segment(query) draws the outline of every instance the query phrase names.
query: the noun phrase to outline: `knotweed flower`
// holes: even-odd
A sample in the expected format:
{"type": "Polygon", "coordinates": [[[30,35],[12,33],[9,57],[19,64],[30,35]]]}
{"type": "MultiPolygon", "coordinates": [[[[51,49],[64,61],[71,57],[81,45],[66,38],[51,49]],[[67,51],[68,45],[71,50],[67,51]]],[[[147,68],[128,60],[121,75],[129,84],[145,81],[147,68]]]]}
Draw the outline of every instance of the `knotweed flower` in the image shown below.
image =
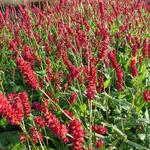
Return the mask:
{"type": "Polygon", "coordinates": [[[34,119],[35,123],[41,127],[45,127],[46,123],[45,125],[45,122],[43,118],[39,116],[35,116],[34,119]]]}
{"type": "Polygon", "coordinates": [[[36,101],[34,102],[33,103],[33,108],[36,110],[40,112],[42,111],[42,108],[40,104],[36,101]]]}
{"type": "Polygon", "coordinates": [[[138,71],[136,67],[136,59],[134,57],[132,60],[131,58],[130,64],[130,68],[132,76],[134,77],[138,76],[138,71]]]}
{"type": "Polygon", "coordinates": [[[150,90],[146,90],[148,89],[144,90],[143,95],[144,99],[146,102],[150,102],[150,90]]]}
{"type": "Polygon", "coordinates": [[[24,111],[22,102],[20,96],[19,98],[19,94],[15,93],[12,93],[7,95],[8,99],[9,103],[10,101],[11,107],[12,107],[15,114],[19,123],[20,122],[23,120],[24,116],[24,111]]]}
{"type": "Polygon", "coordinates": [[[51,130],[53,134],[57,136],[61,139],[62,139],[63,142],[67,137],[68,129],[66,125],[65,124],[61,124],[59,120],[55,117],[56,116],[52,114],[48,109],[48,101],[44,101],[41,107],[42,107],[42,111],[44,114],[44,119],[46,124],[51,130]]]}
{"type": "Polygon", "coordinates": [[[145,38],[143,43],[145,44],[143,44],[142,53],[143,57],[147,57],[150,56],[149,54],[150,52],[149,53],[150,49],[150,45],[148,44],[148,40],[146,39],[145,38]]]}
{"type": "Polygon", "coordinates": [[[69,101],[72,106],[75,102],[77,98],[77,93],[72,93],[69,100],[69,101]]]}
{"type": "Polygon", "coordinates": [[[15,111],[8,100],[7,99],[3,94],[0,94],[0,115],[2,115],[4,117],[14,125],[15,125],[20,123],[20,119],[19,121],[18,118],[16,114],[15,115],[15,111]]]}
{"type": "Polygon", "coordinates": [[[84,138],[85,134],[80,122],[78,119],[75,119],[71,121],[70,126],[70,132],[73,137],[72,141],[73,143],[73,150],[82,150],[82,145],[84,141],[84,138]]]}
{"type": "Polygon", "coordinates": [[[90,99],[91,100],[95,98],[96,85],[97,75],[97,69],[95,65],[93,64],[91,64],[90,69],[90,71],[88,77],[88,82],[89,80],[87,87],[87,94],[86,94],[89,100],[90,99]]]}
{"type": "Polygon", "coordinates": [[[106,127],[99,125],[96,124],[92,126],[92,130],[99,134],[104,135],[105,135],[107,131],[106,127]]]}
{"type": "Polygon", "coordinates": [[[109,51],[108,56],[112,65],[116,72],[117,81],[116,82],[116,86],[118,91],[121,91],[123,88],[123,71],[120,66],[117,62],[116,55],[116,51],[114,50],[110,52],[109,51]]]}
{"type": "Polygon", "coordinates": [[[36,127],[32,126],[30,129],[31,138],[33,143],[33,144],[37,144],[39,140],[40,141],[43,141],[43,135],[38,131],[36,127]]]}
{"type": "Polygon", "coordinates": [[[16,45],[15,41],[11,40],[13,41],[8,41],[9,49],[13,51],[17,50],[16,49],[16,45]]]}
{"type": "Polygon", "coordinates": [[[51,81],[52,79],[53,81],[56,80],[56,78],[53,73],[52,74],[50,61],[47,57],[46,61],[47,67],[46,71],[47,69],[47,79],[51,81]]]}
{"type": "Polygon", "coordinates": [[[99,77],[98,81],[97,92],[99,93],[103,92],[104,88],[104,84],[103,86],[104,82],[104,75],[102,73],[99,77]]]}
{"type": "Polygon", "coordinates": [[[21,134],[23,135],[20,135],[20,140],[23,144],[24,143],[27,141],[27,136],[25,134],[21,134]]]}
{"type": "Polygon", "coordinates": [[[66,125],[60,123],[60,122],[51,112],[47,111],[47,113],[46,111],[44,115],[45,121],[47,125],[52,131],[53,134],[57,136],[61,139],[62,139],[62,140],[66,138],[68,131],[67,127],[66,126],[66,125]]]}
{"type": "Polygon", "coordinates": [[[29,102],[28,94],[25,92],[21,92],[20,94],[19,92],[20,99],[21,99],[24,111],[27,117],[29,117],[31,113],[31,106],[29,102]]]}
{"type": "Polygon", "coordinates": [[[64,111],[69,117],[73,118],[74,114],[73,116],[73,113],[66,109],[64,109],[64,111]]]}
{"type": "Polygon", "coordinates": [[[96,143],[96,148],[99,149],[104,147],[104,143],[102,139],[99,139],[96,143]]]}
{"type": "Polygon", "coordinates": [[[19,69],[26,81],[27,85],[28,85],[34,89],[35,90],[39,89],[39,84],[35,73],[32,69],[30,63],[22,59],[17,57],[16,59],[17,63],[19,69]]]}
{"type": "Polygon", "coordinates": [[[52,53],[51,52],[51,49],[48,42],[46,42],[45,45],[45,49],[48,54],[52,53]]]}
{"type": "Polygon", "coordinates": [[[62,57],[63,61],[68,68],[70,72],[73,79],[74,79],[78,78],[81,73],[83,69],[84,68],[80,67],[76,68],[71,62],[68,57],[66,52],[63,52],[63,53],[62,57]]]}

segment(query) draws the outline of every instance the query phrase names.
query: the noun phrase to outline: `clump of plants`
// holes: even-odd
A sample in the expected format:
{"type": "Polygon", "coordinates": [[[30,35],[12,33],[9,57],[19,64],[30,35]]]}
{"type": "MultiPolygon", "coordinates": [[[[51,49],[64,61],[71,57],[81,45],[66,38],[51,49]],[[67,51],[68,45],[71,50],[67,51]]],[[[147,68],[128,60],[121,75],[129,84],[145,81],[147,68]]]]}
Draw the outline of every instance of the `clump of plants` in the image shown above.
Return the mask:
{"type": "Polygon", "coordinates": [[[150,120],[149,116],[150,108],[150,65],[149,20],[149,6],[145,1],[139,0],[121,1],[111,0],[106,1],[92,0],[80,0],[73,1],[65,0],[53,3],[49,1],[43,2],[42,7],[43,8],[28,4],[25,6],[8,6],[0,10],[0,149],[13,150],[21,150],[25,149],[32,150],[93,150],[99,149],[108,150],[122,150],[133,149],[146,150],[150,149],[150,120]]]}

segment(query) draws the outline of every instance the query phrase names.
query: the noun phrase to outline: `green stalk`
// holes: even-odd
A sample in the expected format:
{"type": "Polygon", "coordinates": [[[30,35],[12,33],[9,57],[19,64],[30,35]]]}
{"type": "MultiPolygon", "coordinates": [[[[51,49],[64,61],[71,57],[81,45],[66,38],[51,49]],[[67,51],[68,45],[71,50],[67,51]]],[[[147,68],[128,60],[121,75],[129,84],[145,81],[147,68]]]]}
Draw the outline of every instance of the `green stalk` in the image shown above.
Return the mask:
{"type": "Polygon", "coordinates": [[[92,149],[92,100],[89,100],[89,113],[90,111],[89,120],[89,137],[90,135],[89,140],[89,148],[92,149]]]}
{"type": "Polygon", "coordinates": [[[39,89],[50,101],[50,102],[56,106],[69,120],[73,120],[70,116],[66,114],[62,108],[49,97],[46,93],[44,93],[46,92],[41,89],[39,89]]]}

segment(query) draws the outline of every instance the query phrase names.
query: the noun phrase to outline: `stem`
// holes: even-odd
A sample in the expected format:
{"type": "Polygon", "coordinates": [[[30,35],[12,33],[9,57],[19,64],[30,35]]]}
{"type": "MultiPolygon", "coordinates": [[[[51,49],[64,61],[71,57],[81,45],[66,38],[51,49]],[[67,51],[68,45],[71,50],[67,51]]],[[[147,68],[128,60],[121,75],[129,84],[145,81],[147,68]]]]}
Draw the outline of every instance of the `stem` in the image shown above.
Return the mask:
{"type": "Polygon", "coordinates": [[[66,114],[62,108],[49,97],[46,93],[44,93],[46,92],[41,89],[39,89],[51,102],[52,103],[65,115],[68,119],[73,120],[70,116],[66,114]]]}
{"type": "MultiPolygon", "coordinates": [[[[40,144],[42,150],[46,150],[43,145],[44,143],[42,145],[42,142],[39,137],[38,135],[38,140],[40,144]]],[[[34,120],[33,121],[33,125],[36,127],[34,120]]]]}
{"type": "Polygon", "coordinates": [[[20,127],[22,130],[27,136],[28,137],[27,140],[28,149],[31,150],[31,148],[29,140],[31,140],[29,135],[28,134],[28,133],[25,127],[24,121],[23,120],[21,125],[20,123],[20,127]]]}
{"type": "Polygon", "coordinates": [[[89,126],[90,132],[89,130],[90,133],[89,137],[90,135],[89,143],[89,148],[92,149],[92,100],[89,100],[89,113],[90,111],[89,119],[90,123],[89,121],[89,126]]]}

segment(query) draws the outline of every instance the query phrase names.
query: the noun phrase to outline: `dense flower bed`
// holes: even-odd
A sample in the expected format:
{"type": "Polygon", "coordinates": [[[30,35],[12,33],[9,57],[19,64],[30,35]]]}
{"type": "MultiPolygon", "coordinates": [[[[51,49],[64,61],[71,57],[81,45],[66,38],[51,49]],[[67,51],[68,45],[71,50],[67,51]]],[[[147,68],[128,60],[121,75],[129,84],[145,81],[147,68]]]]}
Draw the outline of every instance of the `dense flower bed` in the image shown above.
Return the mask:
{"type": "Polygon", "coordinates": [[[109,0],[105,1],[101,0],[61,0],[60,2],[52,3],[47,1],[42,4],[42,9],[38,7],[22,6],[18,5],[17,8],[10,6],[6,7],[0,11],[0,149],[13,150],[25,149],[54,150],[73,150],[118,149],[122,150],[133,149],[147,150],[150,149],[150,121],[149,117],[150,107],[150,67],[149,18],[149,5],[141,0],[109,0]]]}

